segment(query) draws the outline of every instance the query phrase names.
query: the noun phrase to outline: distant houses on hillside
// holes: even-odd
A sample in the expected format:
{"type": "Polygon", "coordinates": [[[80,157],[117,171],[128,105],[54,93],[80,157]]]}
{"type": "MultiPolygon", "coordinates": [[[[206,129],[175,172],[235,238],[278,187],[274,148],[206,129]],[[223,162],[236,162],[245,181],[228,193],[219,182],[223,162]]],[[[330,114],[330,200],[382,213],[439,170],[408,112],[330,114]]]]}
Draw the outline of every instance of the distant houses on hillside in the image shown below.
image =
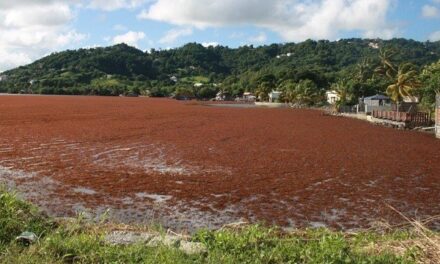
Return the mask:
{"type": "Polygon", "coordinates": [[[327,102],[332,105],[338,103],[336,102],[340,100],[340,97],[336,91],[327,91],[326,94],[327,102]]]}

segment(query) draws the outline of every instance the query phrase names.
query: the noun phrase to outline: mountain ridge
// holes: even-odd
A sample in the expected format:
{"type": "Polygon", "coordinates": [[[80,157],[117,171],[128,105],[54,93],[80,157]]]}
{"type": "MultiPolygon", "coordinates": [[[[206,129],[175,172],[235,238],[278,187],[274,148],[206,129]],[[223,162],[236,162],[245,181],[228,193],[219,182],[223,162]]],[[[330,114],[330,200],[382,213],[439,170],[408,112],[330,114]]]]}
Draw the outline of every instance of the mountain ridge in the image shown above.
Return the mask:
{"type": "Polygon", "coordinates": [[[382,40],[378,39],[360,39],[354,38],[335,41],[320,40],[320,41],[309,40],[299,43],[274,44],[256,47],[251,45],[234,48],[222,46],[208,47],[195,43],[190,43],[178,48],[167,50],[152,50],[145,52],[125,44],[119,44],[112,46],[87,49],[68,50],[51,54],[30,64],[0,73],[0,92],[29,92],[45,94],[85,94],[116,95],[128,92],[142,93],[147,91],[154,96],[167,96],[182,87],[191,87],[198,80],[204,80],[205,86],[211,89],[208,93],[210,97],[218,88],[220,83],[235,94],[239,94],[246,90],[253,90],[262,80],[268,78],[277,84],[287,79],[295,80],[310,79],[319,87],[328,88],[331,83],[353,71],[357,64],[366,59],[370,60],[372,64],[377,63],[380,48],[394,49],[397,53],[394,58],[396,63],[409,62],[421,67],[440,60],[440,42],[421,42],[405,39],[382,40]]]}

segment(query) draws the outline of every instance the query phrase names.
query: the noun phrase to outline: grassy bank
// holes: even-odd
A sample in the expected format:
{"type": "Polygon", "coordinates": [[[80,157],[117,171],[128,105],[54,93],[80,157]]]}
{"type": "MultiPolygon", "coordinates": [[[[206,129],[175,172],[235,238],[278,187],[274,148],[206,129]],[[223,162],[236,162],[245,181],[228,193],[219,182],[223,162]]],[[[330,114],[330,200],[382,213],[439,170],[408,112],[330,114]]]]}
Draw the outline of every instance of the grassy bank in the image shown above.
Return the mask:
{"type": "Polygon", "coordinates": [[[439,235],[427,232],[422,233],[415,229],[391,230],[384,232],[364,232],[350,234],[330,231],[325,229],[302,230],[286,233],[277,228],[269,228],[256,225],[248,226],[234,226],[215,231],[201,231],[186,239],[203,244],[206,250],[202,253],[187,254],[173,246],[158,245],[154,247],[148,247],[143,243],[127,245],[114,245],[106,243],[105,235],[114,230],[128,230],[140,232],[165,232],[157,228],[122,226],[106,223],[91,223],[81,219],[61,220],[52,219],[42,214],[33,206],[16,198],[14,194],[0,190],[0,263],[340,263],[427,263],[438,260],[439,235]],[[24,231],[33,232],[40,238],[29,246],[14,239],[24,231]]]}

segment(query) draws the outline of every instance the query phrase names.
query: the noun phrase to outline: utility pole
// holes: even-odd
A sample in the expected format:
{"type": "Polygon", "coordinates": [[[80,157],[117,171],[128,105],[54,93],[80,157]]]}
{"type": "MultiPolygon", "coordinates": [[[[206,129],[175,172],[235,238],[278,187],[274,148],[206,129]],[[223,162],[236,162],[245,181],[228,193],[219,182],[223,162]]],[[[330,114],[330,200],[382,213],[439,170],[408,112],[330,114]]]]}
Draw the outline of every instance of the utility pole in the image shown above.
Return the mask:
{"type": "Polygon", "coordinates": [[[440,139],[440,93],[437,93],[436,98],[436,103],[435,116],[436,126],[435,124],[436,137],[440,139]]]}

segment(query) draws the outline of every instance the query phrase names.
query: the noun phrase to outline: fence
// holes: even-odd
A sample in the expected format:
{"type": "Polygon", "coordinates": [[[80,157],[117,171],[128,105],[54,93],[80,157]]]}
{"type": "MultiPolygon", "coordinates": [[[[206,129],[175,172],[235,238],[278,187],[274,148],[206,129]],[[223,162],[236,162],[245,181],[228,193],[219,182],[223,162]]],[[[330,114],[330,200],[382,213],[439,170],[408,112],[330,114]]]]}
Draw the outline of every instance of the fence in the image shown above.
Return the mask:
{"type": "Polygon", "coordinates": [[[357,113],[358,111],[357,112],[357,107],[355,106],[339,106],[338,110],[339,110],[340,113],[357,113]]]}
{"type": "Polygon", "coordinates": [[[364,108],[365,113],[372,113],[374,111],[391,111],[392,106],[390,105],[377,106],[365,105],[364,108]]]}
{"type": "Polygon", "coordinates": [[[429,113],[419,112],[409,112],[411,113],[406,112],[388,111],[374,110],[371,115],[375,118],[383,119],[388,120],[399,122],[403,122],[405,123],[407,127],[412,127],[427,126],[431,125],[431,118],[429,113]]]}
{"type": "Polygon", "coordinates": [[[357,104],[359,105],[349,106],[339,106],[339,112],[344,113],[370,113],[374,110],[391,110],[391,106],[371,106],[363,104],[357,104]]]}

